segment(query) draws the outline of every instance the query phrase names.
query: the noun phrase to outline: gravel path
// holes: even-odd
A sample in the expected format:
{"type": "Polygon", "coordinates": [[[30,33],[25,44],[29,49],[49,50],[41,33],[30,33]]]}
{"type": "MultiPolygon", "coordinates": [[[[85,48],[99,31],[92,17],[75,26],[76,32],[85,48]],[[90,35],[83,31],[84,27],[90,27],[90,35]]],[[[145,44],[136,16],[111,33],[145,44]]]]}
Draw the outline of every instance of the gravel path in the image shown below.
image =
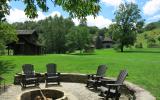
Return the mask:
{"type": "MultiPolygon", "coordinates": [[[[102,98],[98,96],[98,92],[92,91],[93,90],[88,90],[85,86],[85,84],[77,83],[61,83],[61,85],[60,86],[56,85],[47,87],[49,89],[53,89],[60,90],[66,92],[64,93],[69,99],[70,100],[103,100],[102,98]]],[[[17,98],[21,93],[35,89],[39,89],[38,87],[34,88],[36,87],[31,87],[24,89],[26,90],[21,90],[21,87],[18,85],[12,85],[10,86],[9,86],[7,90],[6,91],[6,92],[0,94],[0,100],[17,100],[17,98]]],[[[127,97],[123,96],[119,99],[122,100],[128,100],[127,97]]],[[[41,83],[40,86],[42,89],[46,87],[45,86],[44,83],[41,83]]]]}

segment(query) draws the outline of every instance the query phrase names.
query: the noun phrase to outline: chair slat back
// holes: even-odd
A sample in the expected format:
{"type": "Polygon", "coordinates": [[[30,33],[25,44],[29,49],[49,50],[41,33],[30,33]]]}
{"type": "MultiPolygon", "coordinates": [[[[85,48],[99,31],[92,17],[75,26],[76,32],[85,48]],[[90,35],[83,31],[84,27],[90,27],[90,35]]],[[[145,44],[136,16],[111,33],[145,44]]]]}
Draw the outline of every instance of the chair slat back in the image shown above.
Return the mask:
{"type": "Polygon", "coordinates": [[[47,73],[50,74],[56,74],[57,70],[56,65],[57,64],[51,63],[46,65],[47,69],[47,73]]]}
{"type": "Polygon", "coordinates": [[[23,73],[27,75],[31,75],[34,74],[34,66],[31,64],[24,64],[23,66],[22,64],[23,73]]]}
{"type": "Polygon", "coordinates": [[[119,84],[123,84],[123,83],[125,79],[128,74],[129,73],[125,70],[121,70],[117,78],[117,81],[114,83],[119,84]]]}
{"type": "Polygon", "coordinates": [[[107,69],[106,65],[99,65],[97,71],[96,75],[99,76],[100,76],[104,77],[107,69]]]}

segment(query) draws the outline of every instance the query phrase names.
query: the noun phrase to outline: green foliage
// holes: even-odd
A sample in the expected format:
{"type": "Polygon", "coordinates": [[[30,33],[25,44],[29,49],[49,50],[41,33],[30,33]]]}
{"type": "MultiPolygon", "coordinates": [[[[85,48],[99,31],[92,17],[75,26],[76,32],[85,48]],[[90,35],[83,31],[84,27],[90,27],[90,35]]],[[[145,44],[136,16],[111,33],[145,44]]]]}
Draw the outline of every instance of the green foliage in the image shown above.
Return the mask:
{"type": "Polygon", "coordinates": [[[135,46],[135,48],[143,48],[143,47],[142,43],[136,43],[135,46]]]}
{"type": "Polygon", "coordinates": [[[16,22],[12,24],[17,30],[36,30],[39,26],[40,25],[36,23],[38,22],[32,21],[25,21],[27,22],[22,23],[24,22],[16,22]]]}
{"type": "Polygon", "coordinates": [[[115,17],[116,25],[111,26],[111,29],[110,29],[112,33],[111,33],[113,37],[113,39],[121,46],[118,46],[122,53],[123,51],[124,46],[129,47],[131,45],[133,45],[136,39],[136,34],[143,25],[143,20],[141,19],[140,10],[138,9],[138,5],[131,3],[123,3],[121,4],[120,4],[119,8],[115,13],[116,16],[115,17]]]}
{"type": "Polygon", "coordinates": [[[7,1],[11,1],[9,0],[1,0],[0,3],[0,22],[7,20],[5,19],[5,15],[9,15],[9,10],[10,8],[8,4],[7,5],[7,1]]]}
{"type": "Polygon", "coordinates": [[[117,51],[121,50],[119,48],[122,46],[118,43],[117,43],[113,45],[113,49],[117,51]]]}
{"type": "Polygon", "coordinates": [[[102,49],[103,47],[103,46],[102,42],[104,37],[100,35],[99,34],[96,38],[96,49],[102,49]]]}
{"type": "Polygon", "coordinates": [[[99,29],[95,26],[91,27],[88,27],[89,29],[90,34],[96,35],[99,29]]]}
{"type": "MultiPolygon", "coordinates": [[[[72,17],[76,17],[80,19],[85,19],[86,16],[91,15],[96,16],[100,10],[99,1],[100,0],[51,0],[49,1],[53,2],[53,6],[57,6],[55,5],[61,6],[63,10],[69,12],[69,15],[72,17]]],[[[38,16],[37,10],[40,9],[44,12],[47,12],[49,8],[47,5],[48,1],[47,3],[48,0],[23,0],[24,3],[26,7],[25,6],[25,10],[24,10],[26,15],[30,18],[34,18],[38,16]]],[[[9,7],[7,1],[9,0],[3,0],[1,1],[0,2],[0,16],[4,17],[4,15],[9,13],[9,7]],[[3,9],[2,10],[2,5],[5,8],[3,9]]],[[[18,0],[13,0],[16,1],[18,0]]]]}
{"type": "Polygon", "coordinates": [[[0,53],[3,54],[6,47],[4,46],[14,41],[18,41],[17,40],[16,30],[10,25],[11,24],[5,23],[0,22],[0,53]]]}
{"type": "Polygon", "coordinates": [[[70,32],[68,33],[66,37],[67,37],[67,42],[66,44],[70,52],[72,52],[76,50],[80,50],[81,53],[86,50],[89,50],[87,49],[91,46],[92,42],[92,38],[91,36],[88,28],[84,26],[79,26],[71,28],[70,32]]]}
{"type": "Polygon", "coordinates": [[[62,7],[63,9],[64,10],[68,12],[69,12],[70,16],[72,17],[76,17],[80,19],[84,19],[85,17],[89,15],[93,15],[96,16],[100,10],[99,1],[100,0],[55,0],[55,5],[58,5],[62,7]]]}
{"type": "Polygon", "coordinates": [[[105,28],[101,28],[103,29],[99,29],[97,33],[98,33],[96,36],[96,40],[95,41],[96,43],[95,44],[97,49],[102,49],[103,47],[103,40],[105,39],[106,33],[108,30],[105,28]]]}
{"type": "Polygon", "coordinates": [[[143,46],[145,48],[149,47],[150,48],[156,47],[160,47],[160,40],[159,42],[160,38],[160,28],[156,27],[158,28],[148,31],[146,31],[142,33],[137,35],[136,43],[134,44],[139,44],[140,42],[143,46]]]}
{"type": "Polygon", "coordinates": [[[42,34],[44,37],[45,44],[47,52],[50,53],[65,53],[67,51],[66,42],[67,41],[66,36],[67,35],[70,28],[74,26],[74,24],[71,19],[65,19],[61,16],[62,17],[55,16],[54,18],[50,17],[42,21],[38,22],[38,24],[42,25],[39,27],[39,31],[43,33],[42,34]]]}

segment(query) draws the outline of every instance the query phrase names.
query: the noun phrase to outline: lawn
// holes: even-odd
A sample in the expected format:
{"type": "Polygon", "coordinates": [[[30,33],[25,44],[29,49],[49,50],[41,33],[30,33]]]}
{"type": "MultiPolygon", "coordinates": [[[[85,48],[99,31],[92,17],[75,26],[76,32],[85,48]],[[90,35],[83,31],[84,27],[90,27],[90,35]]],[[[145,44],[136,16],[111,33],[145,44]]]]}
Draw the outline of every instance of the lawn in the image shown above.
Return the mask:
{"type": "Polygon", "coordinates": [[[160,49],[129,49],[125,52],[123,53],[117,52],[112,49],[107,49],[103,50],[97,50],[94,54],[90,55],[68,54],[53,54],[37,56],[1,56],[0,58],[3,62],[0,63],[0,73],[3,73],[2,77],[6,78],[7,83],[9,84],[13,82],[13,77],[17,72],[21,72],[21,68],[22,64],[29,63],[30,63],[36,66],[35,67],[36,72],[45,72],[46,70],[45,64],[50,63],[56,63],[58,66],[58,70],[59,72],[78,73],[86,73],[84,74],[91,73],[95,73],[96,69],[99,64],[105,64],[108,66],[108,70],[106,74],[106,76],[116,77],[121,69],[127,69],[129,73],[127,80],[131,82],[135,83],[148,90],[155,96],[156,96],[158,100],[160,100],[160,49]]]}

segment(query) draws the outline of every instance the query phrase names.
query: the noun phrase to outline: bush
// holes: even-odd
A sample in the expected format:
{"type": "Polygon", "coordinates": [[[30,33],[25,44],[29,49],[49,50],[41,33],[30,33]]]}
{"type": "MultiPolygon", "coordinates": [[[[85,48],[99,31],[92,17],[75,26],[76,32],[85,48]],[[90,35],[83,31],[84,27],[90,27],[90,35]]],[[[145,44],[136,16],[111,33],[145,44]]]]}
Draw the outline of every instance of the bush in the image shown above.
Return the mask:
{"type": "Polygon", "coordinates": [[[135,46],[135,48],[143,48],[143,47],[142,43],[136,43],[135,46]]]}
{"type": "Polygon", "coordinates": [[[147,47],[150,48],[160,48],[160,45],[153,43],[155,44],[150,43],[152,44],[148,44],[147,47]]]}
{"type": "Polygon", "coordinates": [[[95,47],[91,46],[86,48],[85,47],[84,53],[94,53],[95,47]]]}
{"type": "Polygon", "coordinates": [[[5,45],[1,43],[0,44],[0,55],[4,55],[5,53],[5,45]]]}
{"type": "Polygon", "coordinates": [[[120,49],[121,45],[118,43],[113,45],[114,50],[119,51],[120,51],[120,49]]]}

